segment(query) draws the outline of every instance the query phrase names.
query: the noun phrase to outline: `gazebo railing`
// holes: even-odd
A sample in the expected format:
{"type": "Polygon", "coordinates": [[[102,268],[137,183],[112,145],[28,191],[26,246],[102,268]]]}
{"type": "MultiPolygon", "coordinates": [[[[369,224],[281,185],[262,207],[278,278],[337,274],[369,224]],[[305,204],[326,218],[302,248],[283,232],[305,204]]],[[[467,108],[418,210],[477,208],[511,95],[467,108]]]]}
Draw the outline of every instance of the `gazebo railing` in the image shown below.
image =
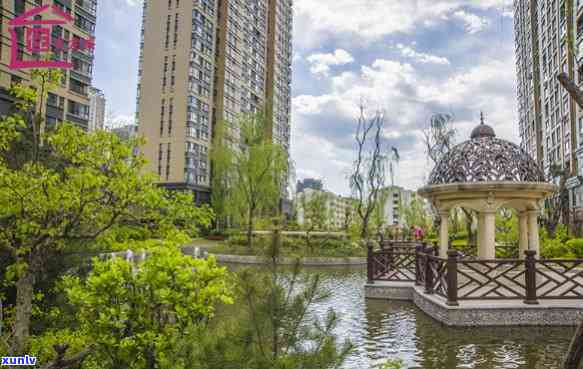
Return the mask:
{"type": "Polygon", "coordinates": [[[535,272],[536,276],[536,285],[537,299],[583,299],[583,260],[537,260],[535,272]]]}
{"type": "Polygon", "coordinates": [[[415,281],[417,256],[416,255],[416,248],[409,245],[381,244],[381,250],[373,251],[370,244],[367,261],[368,275],[369,281],[384,281],[407,282],[411,282],[415,281]]]}
{"type": "Polygon", "coordinates": [[[458,305],[460,301],[483,300],[520,300],[527,304],[537,304],[539,300],[562,300],[583,299],[583,260],[537,260],[535,251],[525,251],[526,259],[505,259],[479,260],[462,258],[457,250],[449,250],[447,259],[437,256],[437,249],[419,243],[415,249],[398,247],[374,251],[369,245],[368,264],[368,275],[369,283],[376,281],[413,282],[418,286],[422,287],[425,294],[440,296],[445,299],[448,305],[458,305]]]}

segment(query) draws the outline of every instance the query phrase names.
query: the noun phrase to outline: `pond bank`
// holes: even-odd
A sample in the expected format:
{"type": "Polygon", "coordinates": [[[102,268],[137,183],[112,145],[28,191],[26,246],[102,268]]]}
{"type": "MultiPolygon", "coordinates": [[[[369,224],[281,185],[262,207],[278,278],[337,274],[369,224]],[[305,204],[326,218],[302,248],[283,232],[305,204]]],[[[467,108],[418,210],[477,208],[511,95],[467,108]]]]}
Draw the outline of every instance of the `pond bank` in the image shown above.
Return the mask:
{"type": "MultiPolygon", "coordinates": [[[[300,264],[308,266],[338,266],[361,265],[366,265],[366,257],[305,257],[300,259],[300,264]]],[[[237,255],[215,254],[209,251],[209,254],[214,256],[218,262],[226,263],[247,264],[257,265],[266,264],[269,262],[263,257],[247,255],[237,255]]],[[[297,258],[289,257],[281,257],[279,261],[283,265],[293,265],[297,262],[297,258]]]]}

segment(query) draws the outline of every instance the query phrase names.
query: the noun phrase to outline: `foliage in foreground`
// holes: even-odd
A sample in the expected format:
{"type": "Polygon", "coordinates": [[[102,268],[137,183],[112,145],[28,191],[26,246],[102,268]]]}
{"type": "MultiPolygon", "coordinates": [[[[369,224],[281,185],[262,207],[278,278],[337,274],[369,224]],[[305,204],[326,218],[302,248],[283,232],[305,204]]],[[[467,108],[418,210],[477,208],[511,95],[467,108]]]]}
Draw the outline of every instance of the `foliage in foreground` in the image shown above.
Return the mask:
{"type": "Polygon", "coordinates": [[[137,264],[118,258],[102,261],[95,259],[92,270],[86,279],[68,275],[62,280],[61,287],[72,310],[74,316],[68,317],[63,309],[53,312],[53,317],[68,320],[70,327],[63,329],[51,329],[33,340],[32,351],[42,363],[55,359],[54,351],[49,349],[54,342],[69,344],[72,354],[81,349],[89,351],[84,363],[83,368],[187,368],[186,354],[183,350],[185,336],[205,326],[214,315],[217,304],[233,304],[232,293],[228,286],[229,279],[225,268],[218,267],[213,259],[201,260],[182,255],[175,245],[167,243],[151,250],[147,259],[137,264]]]}
{"type": "Polygon", "coordinates": [[[228,309],[221,314],[221,322],[214,334],[202,340],[202,344],[198,351],[201,356],[193,368],[218,369],[328,369],[339,368],[353,348],[349,340],[339,345],[333,331],[337,327],[338,317],[331,309],[321,321],[313,312],[314,307],[329,297],[329,293],[322,289],[320,275],[311,276],[300,272],[300,267],[297,263],[292,270],[281,270],[276,261],[281,250],[277,231],[265,256],[271,261],[266,270],[244,269],[238,275],[238,286],[236,298],[240,303],[235,311],[228,309]]]}
{"type": "Polygon", "coordinates": [[[180,193],[170,194],[154,185],[155,178],[143,174],[145,161],[141,155],[134,155],[134,148],[142,142],[138,139],[124,142],[114,134],[101,131],[88,134],[70,124],[63,123],[56,127],[45,127],[41,107],[45,105],[49,90],[57,86],[60,76],[59,71],[33,71],[32,86],[16,85],[11,90],[17,101],[15,114],[0,118],[0,251],[4,257],[0,265],[3,282],[0,288],[0,296],[4,301],[6,325],[10,325],[10,335],[5,341],[10,343],[9,352],[14,355],[23,354],[30,334],[35,334],[33,315],[37,307],[35,303],[51,292],[52,283],[63,271],[55,267],[67,254],[104,251],[114,244],[126,242],[132,239],[164,238],[183,232],[195,235],[199,227],[209,226],[213,213],[207,208],[196,208],[191,195],[180,193]]]}

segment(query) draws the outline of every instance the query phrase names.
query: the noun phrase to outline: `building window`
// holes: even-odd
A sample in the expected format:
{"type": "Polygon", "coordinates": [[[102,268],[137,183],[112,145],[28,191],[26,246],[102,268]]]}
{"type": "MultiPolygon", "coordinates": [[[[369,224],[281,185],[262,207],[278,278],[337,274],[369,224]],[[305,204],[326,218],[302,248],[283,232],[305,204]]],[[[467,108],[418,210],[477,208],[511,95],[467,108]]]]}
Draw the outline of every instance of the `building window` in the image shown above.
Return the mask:
{"type": "Polygon", "coordinates": [[[166,168],[166,180],[168,180],[170,176],[170,170],[171,152],[171,145],[169,142],[167,145],[167,149],[166,168]]]}
{"type": "Polygon", "coordinates": [[[68,105],[68,113],[75,116],[79,117],[83,119],[88,119],[89,117],[89,106],[76,102],[72,100],[69,100],[68,105]]]}
{"type": "Polygon", "coordinates": [[[174,29],[173,48],[175,49],[177,45],[178,37],[179,19],[179,15],[180,14],[176,13],[175,18],[174,29]]]}
{"type": "Polygon", "coordinates": [[[173,115],[173,100],[171,97],[169,105],[169,109],[168,128],[168,134],[170,137],[172,133],[173,115]]]}
{"type": "Polygon", "coordinates": [[[166,31],[165,42],[165,48],[168,49],[169,43],[169,33],[170,27],[171,17],[169,14],[167,17],[166,31]]]}
{"type": "Polygon", "coordinates": [[[160,116],[160,136],[163,136],[164,124],[165,106],[165,99],[162,99],[161,103],[160,116]]]}
{"type": "Polygon", "coordinates": [[[18,16],[25,12],[25,0],[15,0],[14,3],[14,12],[16,16],[18,16]]]}
{"type": "Polygon", "coordinates": [[[162,169],[163,151],[163,143],[159,144],[158,163],[158,174],[160,178],[162,175],[162,169]]]}

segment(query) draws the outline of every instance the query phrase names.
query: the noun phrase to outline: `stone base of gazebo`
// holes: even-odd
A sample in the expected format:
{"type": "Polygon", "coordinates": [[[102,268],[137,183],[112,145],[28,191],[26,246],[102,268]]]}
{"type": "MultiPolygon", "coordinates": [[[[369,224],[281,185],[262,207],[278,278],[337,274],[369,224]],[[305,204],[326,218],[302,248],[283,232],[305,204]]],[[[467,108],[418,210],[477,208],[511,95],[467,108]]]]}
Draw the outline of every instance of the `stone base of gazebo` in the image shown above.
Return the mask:
{"type": "Polygon", "coordinates": [[[415,286],[414,282],[389,282],[375,281],[375,284],[365,284],[365,297],[373,299],[400,300],[412,301],[419,309],[438,321],[448,326],[470,327],[475,326],[575,326],[583,320],[583,300],[542,300],[536,305],[527,305],[521,300],[482,300],[462,301],[456,306],[448,306],[445,298],[432,294],[425,294],[423,286],[415,286]]]}

